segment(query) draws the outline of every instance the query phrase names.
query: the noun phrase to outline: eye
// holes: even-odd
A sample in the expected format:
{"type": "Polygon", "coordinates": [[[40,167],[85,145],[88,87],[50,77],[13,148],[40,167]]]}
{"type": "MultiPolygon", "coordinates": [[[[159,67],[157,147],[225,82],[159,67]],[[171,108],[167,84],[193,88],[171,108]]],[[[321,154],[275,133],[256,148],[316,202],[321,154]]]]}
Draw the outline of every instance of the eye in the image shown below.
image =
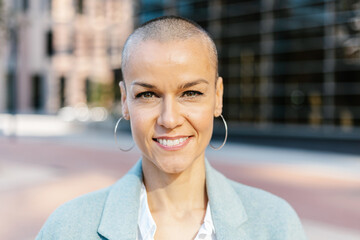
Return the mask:
{"type": "Polygon", "coordinates": [[[203,95],[204,94],[198,91],[185,91],[182,96],[184,97],[188,97],[190,98],[203,95]]]}
{"type": "Polygon", "coordinates": [[[149,99],[157,96],[155,94],[154,92],[146,91],[148,92],[143,92],[136,95],[136,99],[137,98],[149,99]]]}

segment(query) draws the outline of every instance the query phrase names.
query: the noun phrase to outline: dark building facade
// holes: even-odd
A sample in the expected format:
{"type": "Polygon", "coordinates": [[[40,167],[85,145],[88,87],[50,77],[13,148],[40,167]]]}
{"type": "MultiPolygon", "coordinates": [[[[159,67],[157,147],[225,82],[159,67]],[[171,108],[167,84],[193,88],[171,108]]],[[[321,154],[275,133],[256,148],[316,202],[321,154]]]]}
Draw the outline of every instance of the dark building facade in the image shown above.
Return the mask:
{"type": "Polygon", "coordinates": [[[360,125],[360,1],[352,0],[245,0],[241,1],[227,0],[215,0],[211,1],[195,0],[139,0],[137,7],[137,25],[155,17],[166,15],[178,15],[192,19],[208,30],[215,40],[219,54],[219,74],[224,78],[225,90],[223,114],[228,121],[232,131],[241,134],[259,135],[321,137],[360,139],[358,129],[360,125]]]}

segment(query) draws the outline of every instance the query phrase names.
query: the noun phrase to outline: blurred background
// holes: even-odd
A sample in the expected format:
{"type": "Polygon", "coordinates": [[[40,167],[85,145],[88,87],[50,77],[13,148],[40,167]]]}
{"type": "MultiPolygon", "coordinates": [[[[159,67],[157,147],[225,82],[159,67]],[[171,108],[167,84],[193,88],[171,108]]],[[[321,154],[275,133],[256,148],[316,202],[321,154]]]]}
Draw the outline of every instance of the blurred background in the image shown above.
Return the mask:
{"type": "MultiPolygon", "coordinates": [[[[136,26],[155,17],[166,15],[179,15],[196,21],[212,35],[219,51],[219,74],[225,79],[224,114],[229,126],[229,141],[224,149],[218,152],[208,151],[208,157],[215,167],[232,179],[267,190],[283,197],[293,205],[303,222],[310,239],[360,239],[360,0],[211,0],[0,0],[0,239],[33,239],[48,215],[63,202],[87,192],[107,186],[123,175],[140,156],[139,149],[124,153],[117,150],[112,134],[115,123],[121,114],[119,83],[122,79],[121,68],[121,52],[126,39],[136,26]]],[[[122,124],[119,142],[125,145],[132,145],[128,127],[122,124]]],[[[220,125],[214,129],[214,140],[221,144],[224,128],[220,125]]]]}

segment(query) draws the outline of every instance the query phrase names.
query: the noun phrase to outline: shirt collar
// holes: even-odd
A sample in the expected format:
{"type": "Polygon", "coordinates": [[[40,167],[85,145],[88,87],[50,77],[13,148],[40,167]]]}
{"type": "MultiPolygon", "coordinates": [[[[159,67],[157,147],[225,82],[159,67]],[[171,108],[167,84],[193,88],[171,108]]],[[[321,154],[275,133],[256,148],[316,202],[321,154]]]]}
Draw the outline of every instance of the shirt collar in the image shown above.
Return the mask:
{"type": "Polygon", "coordinates": [[[208,202],[206,210],[206,215],[205,213],[204,221],[202,225],[199,230],[195,239],[216,239],[212,236],[215,236],[215,230],[212,219],[210,206],[209,202],[208,202]]]}
{"type": "Polygon", "coordinates": [[[144,184],[142,184],[140,196],[140,200],[139,217],[138,224],[139,232],[141,235],[141,239],[146,240],[150,239],[154,239],[154,237],[156,230],[156,224],[152,217],[150,210],[148,205],[146,188],[145,188],[144,184]]]}
{"type": "MultiPolygon", "coordinates": [[[[141,240],[153,240],[157,228],[154,220],[153,219],[148,205],[146,187],[142,184],[140,197],[139,220],[138,222],[139,234],[141,234],[141,240]]],[[[211,213],[210,205],[208,202],[207,206],[204,221],[195,239],[205,239],[205,236],[210,238],[215,233],[215,229],[213,223],[211,213]]]]}

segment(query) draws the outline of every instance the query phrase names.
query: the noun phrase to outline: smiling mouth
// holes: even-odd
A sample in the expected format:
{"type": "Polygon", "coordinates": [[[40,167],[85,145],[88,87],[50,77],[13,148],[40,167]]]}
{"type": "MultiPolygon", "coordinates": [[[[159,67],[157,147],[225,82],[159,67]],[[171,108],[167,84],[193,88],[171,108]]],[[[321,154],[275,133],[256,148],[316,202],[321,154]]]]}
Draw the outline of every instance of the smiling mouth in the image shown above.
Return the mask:
{"type": "Polygon", "coordinates": [[[180,137],[182,138],[172,139],[165,139],[161,138],[153,139],[156,141],[161,145],[166,147],[170,147],[179,146],[183,144],[189,137],[180,137]]]}

